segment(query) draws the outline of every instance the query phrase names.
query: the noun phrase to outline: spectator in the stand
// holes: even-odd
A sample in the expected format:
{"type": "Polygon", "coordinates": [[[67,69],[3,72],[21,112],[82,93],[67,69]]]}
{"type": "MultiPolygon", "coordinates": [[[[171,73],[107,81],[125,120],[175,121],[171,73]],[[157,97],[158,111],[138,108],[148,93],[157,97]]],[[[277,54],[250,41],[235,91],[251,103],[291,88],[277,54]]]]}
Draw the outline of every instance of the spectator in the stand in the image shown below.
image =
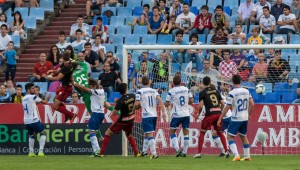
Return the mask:
{"type": "Polygon", "coordinates": [[[291,7],[292,4],[294,0],[282,0],[283,3],[291,7]]]}
{"type": "Polygon", "coordinates": [[[293,0],[293,2],[291,6],[290,5],[291,13],[295,14],[298,24],[299,25],[300,18],[299,20],[300,9],[299,0],[293,0]]]}
{"type": "Polygon", "coordinates": [[[242,81],[248,81],[248,78],[251,72],[250,67],[249,69],[248,64],[249,63],[245,62],[244,63],[238,70],[238,75],[240,75],[242,79],[242,81]]]}
{"type": "Polygon", "coordinates": [[[36,0],[29,0],[29,2],[23,2],[21,6],[23,7],[34,8],[38,8],[39,6],[38,1],[36,0]]]}
{"type": "Polygon", "coordinates": [[[225,33],[223,28],[222,26],[218,26],[215,30],[216,30],[215,34],[213,35],[211,39],[210,44],[216,45],[227,44],[228,38],[228,34],[225,33]]]}
{"type": "Polygon", "coordinates": [[[175,28],[176,17],[177,16],[173,15],[169,17],[165,22],[162,28],[161,33],[169,34],[169,32],[172,32],[175,28]]]}
{"type": "Polygon", "coordinates": [[[176,17],[182,13],[183,4],[180,4],[182,3],[178,0],[173,0],[172,6],[170,8],[170,15],[175,15],[176,17]]]}
{"type": "Polygon", "coordinates": [[[19,58],[16,51],[14,49],[14,44],[11,40],[8,44],[7,50],[3,53],[5,54],[1,53],[0,52],[0,57],[1,55],[2,59],[6,60],[6,65],[5,76],[5,80],[6,82],[9,78],[9,73],[11,77],[11,79],[14,83],[15,82],[15,78],[16,70],[17,61],[19,58]]]}
{"type": "Polygon", "coordinates": [[[107,51],[106,57],[106,61],[105,59],[104,63],[108,63],[110,64],[110,68],[112,72],[113,71],[117,73],[119,73],[120,69],[120,67],[118,63],[116,62],[115,61],[113,52],[109,51],[108,53],[107,51]]]}
{"type": "MultiPolygon", "coordinates": [[[[66,47],[65,52],[69,53],[70,55],[70,59],[77,60],[77,54],[75,54],[73,47],[70,45],[66,47]]],[[[63,54],[62,52],[61,55],[63,54]]]]}
{"type": "MultiPolygon", "coordinates": [[[[298,98],[296,99],[291,103],[295,104],[299,104],[300,102],[300,81],[297,86],[296,92],[298,97],[298,98]]],[[[1,99],[0,97],[0,101],[1,103],[1,99]]]]}
{"type": "Polygon", "coordinates": [[[241,44],[245,44],[246,42],[246,34],[242,32],[242,25],[239,23],[238,22],[235,26],[235,32],[232,33],[228,35],[228,44],[234,44],[236,43],[241,44]]]}
{"type": "Polygon", "coordinates": [[[259,45],[263,44],[263,40],[259,35],[259,29],[258,27],[254,27],[251,31],[252,32],[252,36],[249,37],[248,40],[247,44],[255,45],[259,45]]]}
{"type": "Polygon", "coordinates": [[[296,19],[295,14],[290,13],[290,7],[288,6],[284,6],[283,12],[284,13],[280,15],[278,20],[277,23],[279,26],[279,30],[276,32],[279,34],[288,34],[288,42],[291,34],[299,33],[299,31],[298,24],[296,19]]]}
{"type": "Polygon", "coordinates": [[[40,52],[40,58],[39,56],[40,61],[36,62],[36,64],[34,66],[33,73],[33,77],[30,78],[30,82],[46,82],[46,79],[43,77],[48,73],[46,72],[53,69],[53,66],[51,62],[50,61],[46,61],[46,55],[43,51],[41,54],[40,52]]]}
{"type": "Polygon", "coordinates": [[[115,86],[116,80],[119,84],[123,82],[121,80],[118,76],[116,72],[112,71],[111,71],[109,63],[105,63],[104,66],[104,72],[99,75],[98,81],[98,85],[101,85],[106,93],[107,93],[107,97],[109,98],[110,93],[114,91],[115,91],[115,86]]]}
{"type": "Polygon", "coordinates": [[[106,0],[105,7],[122,7],[122,4],[118,2],[120,1],[117,0],[106,0]]]}
{"type": "MultiPolygon", "coordinates": [[[[148,70],[150,73],[153,69],[153,63],[149,61],[148,57],[149,55],[148,51],[144,51],[143,53],[142,51],[142,61],[146,61],[148,70]]],[[[138,72],[140,70],[140,66],[141,62],[137,62],[135,67],[135,71],[138,72]]]]}
{"type": "Polygon", "coordinates": [[[96,35],[95,38],[94,45],[93,43],[92,50],[94,51],[98,54],[102,61],[106,60],[105,59],[106,49],[106,47],[101,44],[101,37],[100,35],[96,35]]]}
{"type": "MultiPolygon", "coordinates": [[[[15,0],[5,0],[3,4],[2,5],[2,11],[5,11],[11,8],[12,11],[14,11],[15,6],[16,8],[15,4],[15,0]]],[[[20,7],[19,5],[18,7],[20,7]]]]}
{"type": "Polygon", "coordinates": [[[253,82],[254,83],[262,81],[265,82],[267,80],[268,70],[268,65],[265,61],[265,57],[264,53],[259,53],[258,56],[258,63],[255,64],[252,70],[252,76],[249,78],[249,82],[253,82]]]}
{"type": "Polygon", "coordinates": [[[289,73],[291,69],[289,63],[285,59],[281,59],[281,52],[276,50],[274,59],[269,63],[268,68],[268,75],[267,77],[269,82],[273,83],[278,82],[286,82],[287,80],[287,76],[289,73]]]}
{"type": "Polygon", "coordinates": [[[188,82],[187,86],[190,90],[190,92],[194,95],[198,92],[200,92],[200,89],[198,85],[197,87],[197,68],[193,67],[191,70],[191,72],[188,78],[188,82]]]}
{"type": "Polygon", "coordinates": [[[224,59],[223,54],[221,49],[215,49],[217,50],[210,51],[210,55],[209,59],[210,63],[210,67],[213,69],[219,70],[219,65],[224,59]]]}
{"type": "Polygon", "coordinates": [[[210,61],[208,60],[204,60],[203,63],[203,68],[202,72],[199,73],[201,73],[199,77],[198,75],[197,82],[197,86],[200,87],[200,82],[202,82],[202,80],[205,76],[209,76],[211,79],[211,83],[215,85],[217,88],[218,86],[218,81],[219,83],[222,79],[222,75],[221,77],[220,71],[219,73],[216,69],[210,67],[210,61]]]}
{"type": "Polygon", "coordinates": [[[152,84],[153,75],[152,74],[147,67],[147,62],[143,60],[142,62],[141,60],[140,70],[137,71],[134,76],[132,80],[132,85],[135,91],[136,91],[141,88],[142,84],[142,77],[147,76],[148,76],[150,80],[150,84],[152,84]]]}
{"type": "Polygon", "coordinates": [[[201,34],[205,34],[205,35],[209,34],[209,33],[212,28],[211,17],[212,19],[212,14],[208,12],[209,8],[207,5],[203,5],[201,8],[201,13],[197,16],[195,20],[194,27],[191,31],[191,33],[201,34]]]}
{"type": "Polygon", "coordinates": [[[6,90],[6,88],[4,84],[1,84],[0,87],[0,103],[9,103],[10,101],[10,95],[6,90]]]}
{"type": "Polygon", "coordinates": [[[72,104],[78,104],[83,102],[81,100],[78,93],[77,92],[73,92],[72,95],[72,100],[69,102],[72,104]]]}
{"type": "Polygon", "coordinates": [[[275,49],[268,49],[268,55],[266,55],[266,58],[268,64],[271,60],[273,60],[275,56],[275,49]]]}
{"type": "Polygon", "coordinates": [[[265,6],[264,8],[263,6],[263,15],[261,17],[259,22],[260,28],[264,34],[273,34],[275,30],[276,22],[276,20],[274,16],[270,14],[270,12],[269,7],[265,6]]]}
{"type": "Polygon", "coordinates": [[[229,34],[231,28],[230,27],[230,18],[227,13],[223,11],[223,7],[220,5],[219,4],[216,8],[216,12],[212,15],[211,21],[213,29],[211,31],[212,35],[213,34],[218,31],[217,29],[218,27],[222,27],[225,33],[228,34],[229,34]]]}
{"type": "Polygon", "coordinates": [[[50,61],[54,67],[56,65],[59,63],[59,58],[61,57],[60,54],[58,47],[56,45],[52,45],[50,49],[49,56],[47,57],[47,61],[50,61]]]}
{"type": "Polygon", "coordinates": [[[15,93],[16,91],[14,87],[13,81],[11,80],[7,80],[6,85],[6,91],[11,95],[15,93]]]}
{"type": "Polygon", "coordinates": [[[178,30],[182,31],[185,34],[189,34],[190,37],[191,33],[192,28],[193,30],[195,20],[196,18],[195,14],[191,12],[190,11],[189,5],[186,3],[184,3],[182,7],[182,13],[176,17],[175,25],[176,29],[172,31],[173,39],[174,39],[176,34],[178,30]]]}
{"type": "Polygon", "coordinates": [[[106,0],[87,0],[86,5],[86,17],[84,18],[89,18],[91,15],[91,13],[93,17],[92,9],[93,10],[98,10],[100,11],[102,7],[103,5],[104,7],[105,1],[106,0]]]}
{"type": "MultiPolygon", "coordinates": [[[[179,50],[174,50],[172,56],[173,54],[173,62],[178,63],[181,67],[182,63],[187,63],[188,61],[186,56],[185,58],[186,52],[186,50],[184,49],[177,49],[179,50]]],[[[183,31],[179,30],[176,33],[176,41],[171,44],[176,45],[187,45],[187,43],[182,40],[183,38],[183,31]]]]}
{"type": "Polygon", "coordinates": [[[9,42],[13,40],[12,39],[11,36],[7,34],[8,28],[6,24],[2,24],[1,26],[1,30],[0,43],[0,53],[1,53],[5,52],[3,51],[7,49],[8,45],[9,42]]]}
{"type": "Polygon", "coordinates": [[[248,66],[249,68],[253,68],[254,66],[258,61],[258,54],[262,52],[260,49],[254,49],[253,52],[254,50],[254,54],[248,55],[246,58],[247,63],[248,61],[248,66]]]}
{"type": "Polygon", "coordinates": [[[170,16],[170,12],[169,14],[170,10],[169,7],[166,6],[166,0],[159,0],[159,6],[158,4],[159,10],[159,12],[162,18],[165,20],[170,16]]]}
{"type": "Polygon", "coordinates": [[[103,21],[102,17],[97,17],[96,21],[96,25],[92,27],[92,38],[95,39],[96,37],[96,35],[100,35],[101,38],[101,42],[102,44],[107,42],[107,37],[109,33],[108,30],[107,26],[103,25],[103,21]]]}
{"type": "Polygon", "coordinates": [[[138,17],[134,18],[133,23],[127,23],[132,26],[133,29],[135,25],[138,24],[141,26],[146,25],[148,24],[148,20],[150,16],[149,17],[150,8],[149,4],[144,4],[143,7],[143,11],[142,15],[138,18],[136,18],[138,17]]]}
{"type": "MultiPolygon", "coordinates": [[[[196,63],[196,67],[197,71],[201,71],[202,69],[202,65],[201,63],[203,59],[204,58],[202,54],[202,50],[200,49],[194,49],[196,50],[192,49],[194,50],[187,50],[187,53],[185,57],[186,57],[186,61],[192,61],[192,63],[196,63]]],[[[191,36],[191,42],[189,42],[189,45],[202,45],[203,43],[198,41],[198,34],[193,33],[191,36]]]]}
{"type": "Polygon", "coordinates": [[[86,42],[86,40],[82,40],[81,38],[82,34],[83,33],[81,29],[77,29],[79,30],[76,30],[76,41],[73,41],[72,44],[71,44],[74,50],[74,53],[77,54],[82,51],[83,51],[84,47],[84,45],[86,42]]]}
{"type": "Polygon", "coordinates": [[[10,27],[8,23],[7,22],[7,17],[5,13],[2,13],[0,16],[0,26],[4,24],[8,27],[8,31],[10,27]]]}
{"type": "Polygon", "coordinates": [[[16,94],[15,92],[12,96],[11,94],[11,103],[22,103],[22,100],[25,95],[26,94],[22,93],[22,86],[21,85],[17,85],[16,88],[16,94]]]}
{"type": "Polygon", "coordinates": [[[76,23],[71,26],[70,34],[71,38],[71,42],[76,41],[74,40],[78,40],[77,30],[81,30],[81,39],[85,39],[89,37],[89,25],[85,23],[83,23],[84,20],[82,15],[78,15],[77,19],[77,23],[76,23]]]}
{"type": "Polygon", "coordinates": [[[237,67],[236,63],[230,60],[230,50],[223,50],[223,52],[224,60],[220,63],[219,67],[219,71],[224,81],[229,82],[230,82],[233,75],[237,74],[237,67]]]}
{"type": "MultiPolygon", "coordinates": [[[[84,46],[85,51],[83,52],[85,57],[85,61],[86,61],[90,64],[92,72],[98,72],[100,71],[99,64],[100,66],[99,62],[100,63],[99,55],[94,51],[92,49],[91,43],[85,43],[84,46]]],[[[102,59],[101,62],[103,62],[102,59]]]]}
{"type": "Polygon", "coordinates": [[[148,23],[147,27],[148,31],[148,34],[156,34],[160,33],[160,32],[162,29],[164,22],[163,18],[159,15],[159,8],[155,6],[154,8],[153,6],[152,13],[153,11],[153,16],[152,16],[148,19],[148,23]]]}
{"type": "Polygon", "coordinates": [[[128,53],[128,58],[127,56],[128,62],[127,61],[128,67],[128,85],[129,87],[133,86],[131,84],[131,80],[133,77],[135,73],[135,62],[132,58],[132,54],[130,53],[128,53]]]}
{"type": "Polygon", "coordinates": [[[282,3],[282,0],[277,0],[275,5],[271,7],[271,16],[272,14],[275,18],[277,22],[279,17],[282,13],[283,15],[283,10],[284,6],[288,6],[286,4],[282,3]]]}
{"type": "Polygon", "coordinates": [[[246,58],[240,51],[240,49],[233,49],[233,53],[230,57],[230,60],[234,61],[236,63],[237,67],[237,69],[240,69],[244,64],[246,60],[246,58]]]}
{"type": "Polygon", "coordinates": [[[24,37],[25,36],[24,25],[25,23],[20,12],[18,11],[17,10],[14,14],[14,18],[12,22],[12,26],[11,28],[13,32],[14,35],[20,35],[20,37],[24,37]]]}
{"type": "Polygon", "coordinates": [[[153,76],[153,82],[168,82],[169,71],[168,66],[167,59],[169,54],[167,53],[161,53],[160,56],[160,60],[154,60],[153,63],[154,63],[153,68],[152,74],[153,76]]]}
{"type": "Polygon", "coordinates": [[[237,18],[236,23],[238,23],[243,24],[248,26],[249,24],[250,26],[250,19],[252,11],[252,10],[254,7],[254,3],[250,0],[246,0],[246,2],[241,3],[239,7],[238,8],[238,20],[237,18]]]}
{"type": "Polygon", "coordinates": [[[55,45],[58,47],[59,51],[60,55],[61,54],[66,50],[67,46],[71,45],[72,44],[68,42],[64,39],[66,39],[65,34],[65,32],[63,31],[59,31],[58,36],[59,42],[55,45]]]}
{"type": "Polygon", "coordinates": [[[258,25],[261,17],[263,14],[263,7],[266,6],[270,8],[268,9],[271,9],[271,5],[268,1],[267,3],[266,0],[260,0],[260,2],[257,2],[254,6],[252,10],[251,17],[251,24],[254,25],[258,25]]]}
{"type": "Polygon", "coordinates": [[[37,85],[34,86],[35,90],[35,95],[44,100],[45,98],[46,92],[44,92],[44,95],[40,93],[40,87],[37,85]]]}

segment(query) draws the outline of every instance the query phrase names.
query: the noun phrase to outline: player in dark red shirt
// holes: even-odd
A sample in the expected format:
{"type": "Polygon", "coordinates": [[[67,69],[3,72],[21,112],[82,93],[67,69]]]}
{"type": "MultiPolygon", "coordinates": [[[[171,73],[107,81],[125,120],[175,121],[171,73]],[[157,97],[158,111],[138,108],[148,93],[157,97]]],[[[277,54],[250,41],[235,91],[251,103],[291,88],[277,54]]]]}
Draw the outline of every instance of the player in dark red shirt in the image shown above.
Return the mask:
{"type": "Polygon", "coordinates": [[[135,95],[133,94],[127,94],[128,89],[126,83],[121,83],[119,86],[119,91],[122,95],[122,97],[116,101],[115,100],[116,104],[113,113],[113,115],[117,115],[119,110],[120,110],[120,115],[117,121],[113,124],[108,129],[105,133],[104,139],[102,143],[100,155],[104,155],[105,151],[110,140],[110,136],[113,134],[121,132],[122,130],[125,131],[127,138],[133,149],[135,156],[140,156],[134,137],[132,136],[132,132],[134,124],[135,112],[134,114],[133,110],[135,99],[135,95]]]}
{"type": "Polygon", "coordinates": [[[224,102],[220,94],[214,85],[211,85],[211,81],[209,77],[207,77],[207,76],[203,78],[203,83],[205,87],[201,92],[199,95],[199,112],[198,114],[202,112],[203,104],[205,107],[205,116],[203,120],[201,125],[200,134],[198,142],[198,154],[195,155],[194,158],[201,158],[201,154],[204,141],[204,137],[207,130],[211,130],[211,126],[213,126],[221,140],[221,141],[226,153],[225,156],[227,157],[229,156],[228,149],[225,137],[221,130],[221,128],[217,126],[217,123],[224,107],[224,102]]]}
{"type": "Polygon", "coordinates": [[[65,121],[70,120],[70,124],[72,124],[77,115],[67,110],[65,105],[63,103],[72,93],[73,89],[72,84],[72,79],[71,81],[73,67],[70,61],[70,56],[68,53],[64,53],[63,56],[64,63],[62,64],[58,70],[50,70],[46,73],[49,74],[53,74],[58,76],[52,77],[54,76],[45,76],[46,79],[53,81],[61,81],[61,85],[60,86],[56,91],[56,96],[54,100],[54,104],[52,106],[53,109],[58,111],[65,115],[65,121]]]}

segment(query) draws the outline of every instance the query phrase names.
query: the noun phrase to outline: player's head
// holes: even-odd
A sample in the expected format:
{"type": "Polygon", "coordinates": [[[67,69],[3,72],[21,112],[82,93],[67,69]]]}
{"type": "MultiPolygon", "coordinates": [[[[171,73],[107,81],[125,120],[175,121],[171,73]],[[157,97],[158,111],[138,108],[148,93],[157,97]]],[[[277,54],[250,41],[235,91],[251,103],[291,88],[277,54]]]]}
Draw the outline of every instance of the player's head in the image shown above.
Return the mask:
{"type": "Polygon", "coordinates": [[[237,75],[233,75],[232,77],[232,81],[234,85],[240,85],[241,84],[241,80],[242,80],[241,76],[236,74],[237,75]]]}
{"type": "Polygon", "coordinates": [[[93,79],[89,79],[88,85],[89,83],[89,88],[94,89],[98,88],[97,87],[97,81],[96,81],[93,79]]]}
{"type": "Polygon", "coordinates": [[[148,76],[144,76],[143,78],[142,76],[142,84],[145,86],[149,86],[150,84],[150,80],[148,76]]]}
{"type": "Polygon", "coordinates": [[[203,84],[206,86],[210,86],[211,82],[211,81],[210,77],[206,76],[203,78],[203,84]]]}
{"type": "Polygon", "coordinates": [[[69,62],[70,60],[70,54],[68,52],[64,52],[62,56],[62,57],[64,61],[65,62],[69,62]]]}
{"type": "Polygon", "coordinates": [[[25,86],[25,87],[27,94],[33,94],[31,95],[35,94],[35,88],[33,83],[27,83],[25,86]]]}
{"type": "Polygon", "coordinates": [[[173,83],[175,86],[179,86],[181,83],[181,76],[178,74],[176,74],[173,78],[173,83]]]}
{"type": "Polygon", "coordinates": [[[123,95],[127,94],[127,84],[125,83],[121,83],[118,88],[119,93],[123,95]]]}

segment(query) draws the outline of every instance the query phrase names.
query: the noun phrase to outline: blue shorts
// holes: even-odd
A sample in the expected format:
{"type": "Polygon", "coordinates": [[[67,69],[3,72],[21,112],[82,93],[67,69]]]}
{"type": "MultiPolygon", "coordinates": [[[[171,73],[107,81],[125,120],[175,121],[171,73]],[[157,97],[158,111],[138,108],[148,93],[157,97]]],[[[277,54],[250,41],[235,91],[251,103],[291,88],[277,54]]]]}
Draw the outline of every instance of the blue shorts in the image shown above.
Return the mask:
{"type": "Polygon", "coordinates": [[[246,136],[247,131],[248,121],[231,121],[231,125],[230,123],[228,130],[228,134],[230,134],[232,136],[236,136],[237,132],[238,133],[243,136],[246,136]]]}
{"type": "Polygon", "coordinates": [[[186,117],[178,117],[180,118],[173,117],[170,124],[170,128],[173,129],[177,129],[181,123],[183,129],[188,129],[190,124],[190,117],[188,116],[186,117]]]}
{"type": "Polygon", "coordinates": [[[224,130],[228,129],[229,125],[230,127],[231,121],[231,117],[229,117],[224,119],[223,118],[222,127],[222,131],[226,131],[224,130]]]}
{"type": "Polygon", "coordinates": [[[91,130],[99,130],[101,124],[102,124],[104,117],[104,113],[99,113],[93,112],[93,113],[89,120],[88,128],[91,130]]]}
{"type": "Polygon", "coordinates": [[[26,124],[26,129],[28,130],[28,134],[31,135],[33,135],[41,132],[44,131],[45,128],[44,127],[40,121],[37,122],[29,124],[26,124]]]}
{"type": "Polygon", "coordinates": [[[157,117],[150,117],[146,118],[142,118],[142,124],[144,133],[150,133],[155,131],[156,127],[157,117]]]}

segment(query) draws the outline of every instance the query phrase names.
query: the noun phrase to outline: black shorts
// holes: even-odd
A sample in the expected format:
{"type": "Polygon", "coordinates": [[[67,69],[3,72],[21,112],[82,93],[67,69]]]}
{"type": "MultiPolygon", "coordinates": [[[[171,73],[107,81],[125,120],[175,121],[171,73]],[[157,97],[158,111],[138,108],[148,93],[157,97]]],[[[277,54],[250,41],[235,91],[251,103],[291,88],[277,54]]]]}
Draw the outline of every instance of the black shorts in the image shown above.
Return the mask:
{"type": "Polygon", "coordinates": [[[91,8],[93,10],[100,10],[101,8],[101,4],[97,4],[96,2],[93,2],[91,8]]]}

